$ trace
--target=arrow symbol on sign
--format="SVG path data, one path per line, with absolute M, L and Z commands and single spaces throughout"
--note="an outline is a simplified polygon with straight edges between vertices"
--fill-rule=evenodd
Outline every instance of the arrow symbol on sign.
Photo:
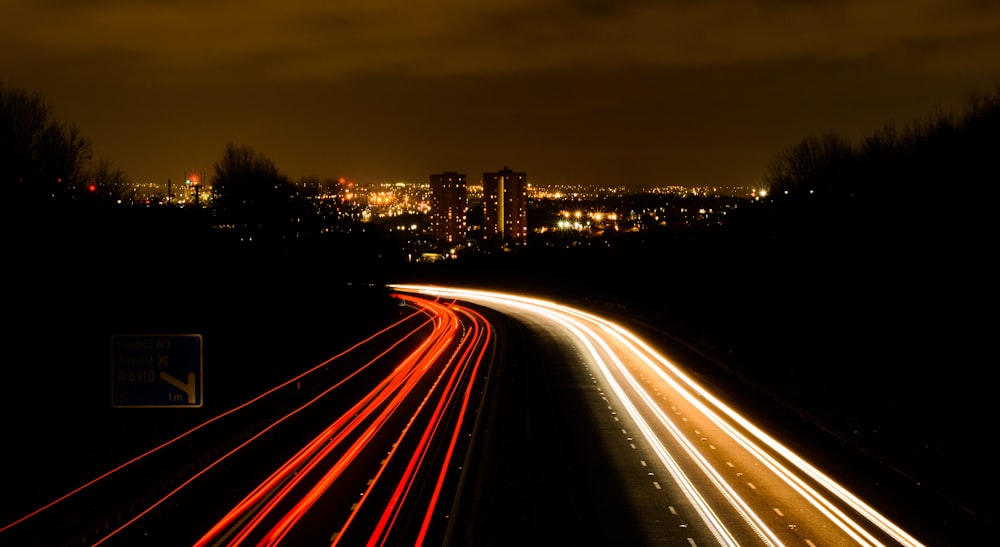
M 187 381 L 186 383 L 165 372 L 160 372 L 159 377 L 168 383 L 184 392 L 187 395 L 188 403 L 193 404 L 196 402 L 195 397 L 195 392 L 196 376 L 194 372 L 189 372 L 187 376 Z

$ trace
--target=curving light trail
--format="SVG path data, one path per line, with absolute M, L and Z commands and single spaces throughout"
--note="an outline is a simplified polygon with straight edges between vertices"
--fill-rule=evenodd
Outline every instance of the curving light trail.
M 350 533 L 367 538 L 368 545 L 383 545 L 403 537 L 420 545 L 428 536 L 446 480 L 456 472 L 450 469 L 465 416 L 472 401 L 474 381 L 491 339 L 491 329 L 480 315 L 468 309 L 412 297 L 398 296 L 402 301 L 428 315 L 434 330 L 381 381 L 241 501 L 201 538 L 195 545 L 276 545 L 289 540 L 296 527 L 335 484 L 355 468 L 367 469 L 372 459 L 372 444 L 390 446 L 358 502 L 353 504 L 330 541 L 335 545 Z M 402 513 L 419 514 L 419 530 L 397 529 L 397 521 Z M 414 486 L 418 477 L 431 477 L 432 492 L 422 492 Z M 359 515 L 374 525 L 357 530 Z M 397 433 L 392 433 L 392 423 L 405 422 Z M 326 514 L 325 519 L 336 523 L 337 518 Z
M 739 538 L 753 538 L 762 545 L 781 545 L 800 542 L 816 544 L 800 535 L 805 529 L 824 534 L 837 543 L 920 546 L 920 542 L 703 388 L 676 366 L 635 335 L 609 320 L 549 301 L 489 291 L 418 285 L 393 285 L 395 291 L 470 302 L 553 325 L 571 337 L 586 352 L 624 408 L 707 528 L 708 534 L 721 545 L 739 545 Z M 704 420 L 729 439 L 726 446 L 741 447 L 741 458 L 753 458 L 754 466 L 767 470 L 771 475 L 759 474 L 763 483 L 785 485 L 770 488 L 777 502 L 767 507 L 761 500 L 762 487 L 749 496 L 738 489 L 745 485 L 726 477 L 726 466 L 715 448 L 709 452 L 690 440 L 674 420 L 669 417 L 655 393 L 641 381 L 647 372 L 702 415 Z M 794 508 L 796 513 L 807 513 L 813 527 L 778 523 L 774 516 L 778 504 Z M 712 486 L 711 491 L 696 486 L 706 482 Z
M 221 431 L 251 408 L 279 408 L 295 404 L 274 417 L 257 432 L 220 455 L 159 498 L 150 501 L 123 522 L 85 541 L 98 546 L 124 537 L 126 532 L 185 489 L 196 489 L 199 482 L 227 461 L 237 461 L 249 448 L 267 444 L 279 427 L 285 427 L 335 394 L 339 400 L 356 397 L 341 414 L 333 417 L 258 485 L 247 487 L 248 494 L 207 529 L 194 545 L 269 545 L 298 543 L 293 534 L 313 533 L 318 529 L 335 530 L 330 541 L 337 544 L 346 534 L 367 539 L 373 545 L 394 543 L 419 544 L 436 539 L 447 526 L 448 516 L 440 507 L 443 498 L 454 495 L 460 469 L 452 464 L 470 429 L 463 424 L 474 400 L 478 372 L 492 343 L 493 330 L 481 315 L 464 307 L 415 297 L 397 296 L 411 312 L 397 322 L 331 358 L 90 481 L 25 516 L 0 528 L 0 544 L 4 535 L 25 522 L 43 520 L 51 508 L 103 488 L 111 477 L 127 472 L 137 464 L 157 457 L 164 449 L 198 433 Z M 337 378 L 306 401 L 300 401 L 300 384 L 307 380 L 316 386 L 334 360 L 362 353 L 375 355 L 353 370 L 333 374 Z M 353 490 L 356 484 L 367 484 L 361 503 L 348 503 L 333 514 L 316 510 L 331 489 Z M 205 494 L 197 507 L 211 507 L 211 495 Z M 316 423 L 314 418 L 296 427 Z M 408 525 L 399 524 L 404 514 Z
M 286 459 L 203 534 L 196 546 L 296 543 L 307 528 L 321 521 L 332 545 L 362 543 L 373 546 L 403 543 L 417 545 L 438 541 L 448 519 L 442 501 L 459 497 L 460 470 L 453 463 L 471 434 L 466 420 L 478 391 L 477 382 L 494 335 L 491 326 L 478 312 L 457 302 L 472 302 L 558 330 L 586 355 L 671 480 L 702 529 L 701 536 L 721 545 L 855 544 L 920 546 L 917 540 L 709 392 L 633 333 L 603 318 L 552 302 L 496 292 L 416 285 L 394 285 L 396 299 L 415 312 L 346 351 L 119 466 L 20 519 L 0 527 L 0 541 L 16 527 L 44 517 L 49 509 L 101 486 L 110 478 L 209 426 L 220 428 L 246 409 L 288 395 L 298 384 L 335 360 L 367 346 L 380 348 L 375 357 L 279 416 L 245 441 L 218 457 L 158 499 L 89 543 L 96 545 L 108 542 L 226 461 L 238 458 L 247 448 L 267 442 L 268 435 L 336 393 L 342 398 L 349 382 L 353 399 Z M 717 441 L 708 449 L 691 433 L 692 423 Z M 756 484 L 735 477 L 730 468 L 740 464 Z M 342 504 L 341 497 L 359 485 L 362 496 Z M 667 409 L 661 386 L 677 404 Z
M 382 329 L 334 356 L 234 407 L 207 420 L 137 456 L 118 465 L 23 516 L 0 527 L 0 537 L 26 523 L 43 519 L 53 508 L 85 495 L 109 482 L 112 478 L 130 470 L 141 462 L 151 459 L 169 447 L 176 445 L 203 430 L 222 423 L 253 407 L 260 406 L 281 393 L 295 388 L 300 381 L 318 372 L 338 360 L 367 346 L 374 345 L 387 337 L 395 341 L 377 357 L 328 390 L 336 389 L 389 352 L 393 348 L 420 331 L 422 325 L 403 333 L 398 332 L 402 328 L 406 328 L 412 318 L 424 312 L 418 311 Z M 153 500 L 146 508 L 120 526 L 111 530 L 96 540 L 95 546 L 107 541 L 165 502 L 196 479 L 257 438 L 262 437 L 262 433 L 226 454 L 161 498 Z

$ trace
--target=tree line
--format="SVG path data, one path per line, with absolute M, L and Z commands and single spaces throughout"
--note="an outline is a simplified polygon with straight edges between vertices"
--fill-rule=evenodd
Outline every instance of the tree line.
M 17 268 L 26 283 L 42 282 L 51 273 L 90 280 L 84 285 L 96 291 L 128 291 L 130 286 L 123 281 L 137 264 L 149 265 L 136 283 L 180 278 L 219 267 L 253 284 L 252 276 L 270 271 L 277 287 L 277 271 L 294 277 L 296 270 L 325 272 L 328 279 L 380 281 L 402 253 L 395 249 L 391 235 L 374 225 L 357 226 L 326 200 L 313 199 L 337 184 L 312 177 L 293 182 L 267 156 L 245 144 L 227 143 L 208 180 L 210 191 L 203 207 L 147 206 L 134 199 L 135 189 L 125 172 L 106 158 L 95 159 L 90 142 L 76 125 L 58 120 L 39 93 L 0 84 L 0 184 L 3 213 L 0 221 L 13 268 Z
M 874 338 L 885 332 L 886 323 L 926 333 L 947 316 L 943 331 L 955 336 L 966 320 L 959 303 L 988 298 L 990 271 L 992 185 L 1000 179 L 1000 87 L 988 94 L 969 96 L 961 112 L 936 111 L 900 127 L 888 123 L 856 143 L 835 134 L 807 137 L 774 157 L 767 167 L 765 180 L 769 188 L 767 198 L 727 219 L 725 247 L 721 250 L 728 268 L 741 272 L 745 279 L 761 289 L 757 298 L 742 296 L 746 308 L 764 316 L 764 324 L 786 326 L 810 345 L 813 336 L 851 328 L 855 340 Z M 832 353 L 851 344 L 838 343 Z
M 887 124 L 855 143 L 835 134 L 808 137 L 773 158 L 766 171 L 765 182 L 770 188 L 771 201 L 838 208 L 843 211 L 867 207 L 866 216 L 881 215 L 896 204 L 912 207 L 935 205 L 937 210 L 926 212 L 936 219 L 960 221 L 958 211 L 944 209 L 957 206 L 977 209 L 982 200 L 969 199 L 996 181 L 1000 167 L 1000 86 L 991 93 L 969 96 L 961 113 L 937 111 L 900 127 L 892 123 Z M 905 212 L 896 207 L 893 216 Z
M 40 93 L 4 85 L 0 81 L 0 182 L 9 213 L 22 212 L 26 218 L 57 207 L 62 215 L 101 205 L 131 205 L 134 192 L 127 174 L 106 157 L 95 159 L 90 140 L 84 137 L 78 126 L 57 120 Z M 272 241 L 298 238 L 320 231 L 335 220 L 311 200 L 321 186 L 317 178 L 304 179 L 297 184 L 279 170 L 272 161 L 249 146 L 228 143 L 208 182 L 211 189 L 207 214 L 187 215 L 189 219 L 201 219 L 218 231 L 238 241 Z

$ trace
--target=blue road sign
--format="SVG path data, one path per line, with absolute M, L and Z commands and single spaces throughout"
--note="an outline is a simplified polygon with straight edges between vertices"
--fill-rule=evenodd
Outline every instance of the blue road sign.
M 203 402 L 202 337 L 198 334 L 153 334 L 149 335 L 113 335 L 111 343 L 112 375 L 112 405 L 117 408 L 170 408 L 201 407 Z

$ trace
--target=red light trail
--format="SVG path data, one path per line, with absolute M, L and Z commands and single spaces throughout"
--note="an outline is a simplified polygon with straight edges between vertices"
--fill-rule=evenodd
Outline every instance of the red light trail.
M 434 528 L 438 502 L 458 471 L 450 468 L 462 436 L 469 433 L 462 423 L 474 399 L 476 376 L 492 341 L 491 329 L 483 317 L 470 309 L 416 297 L 399 296 L 401 303 L 412 310 L 405 318 L 335 356 L 245 402 L 116 467 L 25 516 L 0 528 L 0 535 L 41 518 L 54 507 L 101 489 L 107 482 L 192 435 L 233 420 L 252 407 L 267 407 L 270 400 L 290 401 L 305 381 L 311 381 L 340 358 L 383 347 L 373 358 L 282 414 L 120 524 L 90 540 L 94 546 L 115 540 L 184 490 L 193 489 L 225 461 L 238 459 L 243 451 L 267 442 L 269 435 L 338 392 L 340 398 L 357 395 L 357 400 L 315 434 L 257 486 L 246 486 L 247 495 L 209 527 L 195 545 L 276 545 L 298 533 L 306 514 L 315 510 L 330 489 L 344 482 L 366 485 L 361 501 L 344 506 L 340 516 L 324 513 L 320 519 L 330 527 L 324 535 L 336 543 L 348 533 L 371 538 L 372 544 L 383 544 L 405 534 L 407 542 L 423 543 Z M 420 524 L 404 529 L 398 523 L 404 512 Z M 370 387 L 346 389 L 352 383 L 365 383 Z M 398 357 L 405 341 L 413 347 Z M 437 520 L 439 531 L 447 519 L 445 514 Z

